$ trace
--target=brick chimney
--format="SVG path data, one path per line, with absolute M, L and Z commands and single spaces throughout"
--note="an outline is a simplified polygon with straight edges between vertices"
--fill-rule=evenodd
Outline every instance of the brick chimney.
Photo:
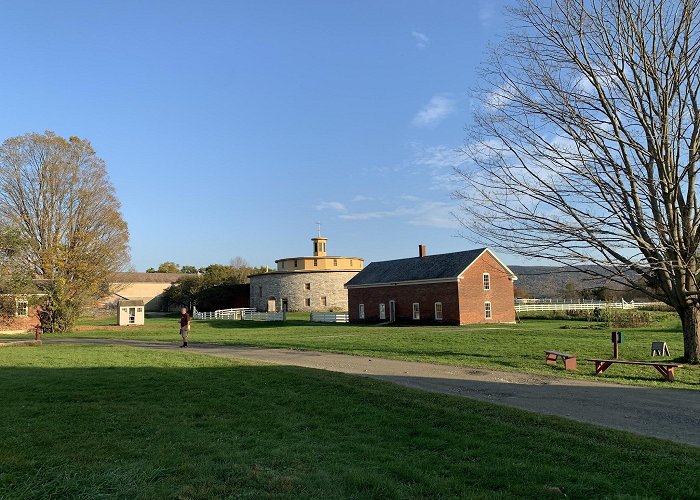
M 420 244 L 419 247 L 419 257 L 425 257 L 427 253 L 426 249 L 426 245 L 422 244 Z

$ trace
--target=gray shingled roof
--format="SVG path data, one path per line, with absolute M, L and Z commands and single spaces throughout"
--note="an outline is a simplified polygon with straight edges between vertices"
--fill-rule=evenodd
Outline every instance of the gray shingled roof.
M 347 287 L 354 286 L 414 281 L 456 278 L 478 257 L 487 249 L 481 248 L 466 251 L 409 258 L 386 261 L 372 262 L 346 284 Z

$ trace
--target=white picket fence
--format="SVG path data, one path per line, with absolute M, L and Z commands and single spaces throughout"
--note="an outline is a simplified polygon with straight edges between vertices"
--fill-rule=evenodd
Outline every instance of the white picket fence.
M 607 309 L 634 309 L 643 307 L 656 306 L 662 304 L 658 302 L 628 302 L 624 301 L 618 302 L 605 302 L 601 301 L 597 302 L 541 302 L 517 303 L 515 306 L 515 312 L 542 311 L 561 311 L 584 310 Z
M 310 315 L 310 320 L 313 322 L 341 323 L 349 323 L 349 315 L 346 313 L 339 314 L 337 313 L 313 313 L 313 311 Z
M 284 311 L 274 312 L 258 312 L 254 310 L 246 310 L 243 314 L 242 319 L 248 321 L 286 321 L 286 314 Z
M 225 309 L 208 312 L 198 312 L 195 307 L 193 314 L 193 319 L 197 320 L 216 319 L 240 320 L 244 319 L 245 312 L 254 312 L 257 310 L 253 308 L 235 308 Z

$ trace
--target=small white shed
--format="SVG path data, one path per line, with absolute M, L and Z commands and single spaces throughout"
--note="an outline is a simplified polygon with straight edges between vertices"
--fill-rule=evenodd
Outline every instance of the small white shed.
M 118 326 L 144 325 L 144 300 L 120 300 L 118 303 Z

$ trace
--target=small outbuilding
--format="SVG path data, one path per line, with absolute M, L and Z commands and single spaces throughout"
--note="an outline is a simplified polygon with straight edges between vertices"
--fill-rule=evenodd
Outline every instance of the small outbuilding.
M 418 257 L 371 263 L 345 285 L 348 291 L 349 315 L 350 322 L 385 322 L 460 324 L 500 322 L 509 323 L 515 322 L 514 289 L 515 274 L 488 248 L 428 256 L 424 245 L 420 245 Z
M 120 300 L 118 303 L 118 325 L 121 326 L 144 325 L 145 319 L 145 306 L 143 300 Z

